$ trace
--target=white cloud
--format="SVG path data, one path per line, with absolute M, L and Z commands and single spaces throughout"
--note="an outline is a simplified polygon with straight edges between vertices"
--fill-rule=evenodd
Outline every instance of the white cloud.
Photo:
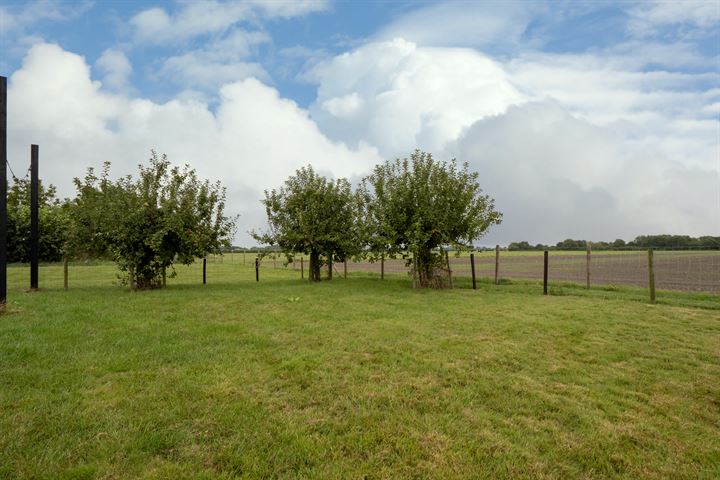
M 706 109 L 707 105 L 720 101 L 720 89 L 714 87 L 720 80 L 720 72 L 686 73 L 660 70 L 650 71 L 635 70 L 642 64 L 622 57 L 585 54 L 574 55 L 532 54 L 509 61 L 505 66 L 513 83 L 528 97 L 534 99 L 553 98 L 571 112 L 596 124 L 632 133 L 634 143 L 649 145 L 663 146 L 667 154 L 703 168 L 714 168 L 718 147 L 717 136 L 717 117 Z
M 194 51 L 182 55 L 171 57 L 165 60 L 162 67 L 158 73 L 160 77 L 166 78 L 172 82 L 186 87 L 196 89 L 215 90 L 223 84 L 252 77 L 257 77 L 265 80 L 270 77 L 260 64 L 251 62 L 234 62 L 226 63 L 210 60 L 202 52 Z
M 208 0 L 208 1 L 184 3 L 178 12 L 170 14 L 160 7 L 151 8 L 138 13 L 130 21 L 135 30 L 136 41 L 143 43 L 163 44 L 181 42 L 200 35 L 222 33 L 237 23 L 243 21 L 253 21 L 259 18 L 285 18 L 302 15 L 314 11 L 325 9 L 327 5 L 326 1 L 316 0 L 286 1 L 279 0 L 266 2 L 260 1 L 231 1 L 223 2 Z
M 668 155 L 662 145 L 642 145 L 627 141 L 624 133 L 597 126 L 570 114 L 558 103 L 533 102 L 507 110 L 507 114 L 478 121 L 447 149 L 446 154 L 469 162 L 480 174 L 480 181 L 504 214 L 504 222 L 482 241 L 491 244 L 525 240 L 552 244 L 564 238 L 614 239 L 619 238 L 631 239 L 640 234 L 665 233 L 698 235 L 717 234 L 720 227 L 720 180 L 717 169 L 684 165 L 682 160 Z
M 498 197 L 498 207 L 506 212 L 506 222 L 489 238 L 503 243 L 521 239 L 551 243 L 567 236 L 614 239 L 652 232 L 715 234 L 720 226 L 720 204 L 718 120 L 713 106 L 720 102 L 719 74 L 712 70 L 693 73 L 664 70 L 644 71 L 650 61 L 643 53 L 652 50 L 629 51 L 618 48 L 589 54 L 527 54 L 501 64 L 467 49 L 419 47 L 404 40 L 369 44 L 320 64 L 306 76 L 319 84 L 318 96 L 310 111 L 323 131 L 335 140 L 353 144 L 361 140 L 378 147 L 384 157 L 404 156 L 417 147 L 468 161 L 481 173 L 482 184 Z
M 640 3 L 629 10 L 630 20 L 628 24 L 628 31 L 635 36 L 644 37 L 656 34 L 661 27 L 676 26 L 687 26 L 686 34 L 693 35 L 703 34 L 705 30 L 712 28 L 716 29 L 720 20 L 720 2 L 709 0 L 686 0 L 680 1 L 657 0 L 653 1 Z
M 114 49 L 106 49 L 98 59 L 95 64 L 98 69 L 104 73 L 103 82 L 105 86 L 118 91 L 122 91 L 128 89 L 128 79 L 132 72 L 132 65 L 124 52 Z
M 211 90 L 217 90 L 221 85 L 251 77 L 255 77 L 265 80 L 269 80 L 269 75 L 259 63 L 244 61 L 253 52 L 257 45 L 271 41 L 264 32 L 249 32 L 239 29 L 234 29 L 224 37 L 207 43 L 201 48 L 193 50 L 165 59 L 157 75 L 174 83 L 189 88 Z
M 10 161 L 17 172 L 27 162 L 28 144 L 40 144 L 40 172 L 45 182 L 57 184 L 62 195 L 72 195 L 71 177 L 82 176 L 88 166 L 99 167 L 104 160 L 112 161 L 114 175 L 134 173 L 138 164 L 146 160 L 152 147 L 167 154 L 175 164 L 190 163 L 205 178 L 222 180 L 229 190 L 228 207 L 231 213 L 242 213 L 238 241 L 249 242 L 244 231 L 264 225 L 264 212 L 259 203 L 263 188 L 275 188 L 299 167 L 311 163 L 320 171 L 333 175 L 353 176 L 366 172 L 379 160 L 376 150 L 367 146 L 353 149 L 327 139 L 305 111 L 289 100 L 280 98 L 277 91 L 253 78 L 223 86 L 216 114 L 208 108 L 208 104 L 188 96 L 161 104 L 139 98 L 130 98 L 103 91 L 99 82 L 92 81 L 90 69 L 82 57 L 63 50 L 55 45 L 35 45 L 29 52 L 21 68 L 11 76 L 9 88 L 8 144 Z M 52 75 L 54 82 L 43 81 Z
M 519 41 L 534 13 L 543 7 L 538 4 L 515 2 L 484 2 L 446 1 L 417 9 L 403 15 L 382 29 L 376 36 L 376 40 L 390 40 L 400 37 L 423 46 L 463 46 L 482 47 L 514 44 Z
M 448 141 L 455 139 L 463 129 L 479 118 L 503 113 L 508 105 L 521 101 L 521 97 L 510 83 L 504 72 L 494 61 L 470 49 L 419 47 L 400 38 L 390 42 L 372 43 L 319 64 L 306 75 L 307 79 L 318 83 L 318 96 L 311 108 L 312 116 L 329 136 L 353 144 L 364 142 L 377 146 L 385 156 L 401 155 L 418 147 L 437 151 Z
M 5 36 L 11 34 L 16 34 L 40 22 L 47 21 L 64 21 L 74 17 L 86 11 L 91 7 L 91 3 L 87 1 L 79 2 L 69 5 L 56 0 L 37 0 L 26 2 L 20 2 L 16 5 L 12 6 L 9 4 L 5 6 L 0 6 L 0 36 Z

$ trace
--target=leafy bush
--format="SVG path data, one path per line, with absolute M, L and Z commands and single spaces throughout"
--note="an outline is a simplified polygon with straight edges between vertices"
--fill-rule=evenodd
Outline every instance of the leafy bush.
M 106 163 L 99 178 L 91 167 L 83 179 L 74 179 L 78 194 L 71 207 L 72 228 L 70 238 L 70 249 L 76 256 L 109 257 L 117 263 L 121 271 L 126 272 L 132 286 L 139 289 L 157 288 L 162 286 L 162 276 L 167 267 L 171 268 L 170 276 L 174 276 L 173 263 L 191 264 L 195 258 L 211 253 L 219 253 L 221 247 L 229 245 L 229 240 L 234 228 L 234 220 L 224 216 L 225 190 L 218 182 L 200 181 L 189 165 L 182 168 L 172 166 L 165 155 L 159 157 L 153 150 L 147 167 L 139 166 L 139 178 L 135 181 L 130 175 L 113 182 L 109 178 L 110 163 Z

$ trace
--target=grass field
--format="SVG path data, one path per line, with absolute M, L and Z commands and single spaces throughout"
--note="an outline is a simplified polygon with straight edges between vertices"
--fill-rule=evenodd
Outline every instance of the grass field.
M 364 274 L 314 285 L 299 282 L 295 271 L 266 269 L 257 284 L 250 266 L 235 262 L 209 264 L 209 285 L 199 285 L 199 266 L 181 268 L 166 290 L 134 293 L 113 285 L 112 268 L 104 265 L 73 269 L 70 291 L 63 291 L 57 279 L 59 267 L 41 269 L 42 292 L 26 293 L 27 269 L 11 267 L 8 312 L 0 317 L 0 478 L 709 478 L 720 477 L 720 315 L 717 309 L 656 305 L 591 291 L 584 295 L 538 295 L 537 284 L 480 285 L 478 290 L 413 291 L 402 275 L 382 281 Z

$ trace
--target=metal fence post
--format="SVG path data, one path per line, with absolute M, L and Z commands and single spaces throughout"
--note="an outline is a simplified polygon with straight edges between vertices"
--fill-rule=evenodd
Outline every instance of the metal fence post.
M 203 257 L 202 271 L 202 275 L 203 285 L 206 285 L 206 273 L 207 257 Z
M 543 294 L 547 296 L 548 290 L 548 252 L 546 249 L 544 252 L 544 260 L 543 281 Z
M 499 245 L 496 245 L 495 252 L 495 284 L 498 285 L 499 277 L 499 267 L 500 253 L 500 249 Z
M 653 258 L 653 250 L 649 248 L 648 253 L 648 267 L 649 283 L 650 303 L 655 305 L 656 301 L 655 282 Z
M 472 288 L 476 290 L 476 274 L 475 270 L 474 253 L 471 253 L 470 256 L 471 269 L 472 279 Z
M 30 175 L 31 179 L 30 185 L 31 189 L 30 210 L 30 290 L 38 290 L 39 268 L 39 183 L 38 174 L 39 152 L 39 146 L 33 144 L 31 147 Z
M 591 280 L 591 242 L 587 242 L 586 263 L 586 288 L 590 290 Z

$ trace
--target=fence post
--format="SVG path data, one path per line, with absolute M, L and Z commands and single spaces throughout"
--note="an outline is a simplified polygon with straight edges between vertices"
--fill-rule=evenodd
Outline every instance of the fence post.
M 471 269 L 472 279 L 472 288 L 476 290 L 476 275 L 475 270 L 474 253 L 471 253 L 470 256 Z
M 333 278 L 333 264 L 332 253 L 329 257 L 328 255 L 328 280 L 332 280 Z
M 33 144 L 31 147 L 31 160 L 30 175 L 31 179 L 30 214 L 30 261 L 31 265 L 30 272 L 30 290 L 37 290 L 39 281 L 39 180 L 38 176 L 39 168 L 39 146 Z
M 203 257 L 202 274 L 203 285 L 207 284 L 206 283 L 206 274 L 207 256 Z
M 449 284 L 450 288 L 453 288 L 452 273 L 449 260 L 449 249 L 445 251 L 446 262 L 448 270 L 448 276 Z
M 499 277 L 499 265 L 500 253 L 500 249 L 499 245 L 496 245 L 495 252 L 495 284 L 498 285 Z
M 67 257 L 64 257 L 63 260 L 64 281 L 64 289 L 68 291 L 68 261 Z
M 543 294 L 547 296 L 548 290 L 548 252 L 546 249 L 544 252 L 544 260 L 543 281 Z
M 304 280 L 304 259 L 305 258 L 301 257 L 301 279 Z
M 7 233 L 7 169 L 5 166 L 7 163 L 7 78 L 4 76 L 0 76 L 0 165 L 4 165 L 0 170 L 0 309 L 6 305 L 7 293 L 7 245 L 6 241 Z
M 277 254 L 273 253 L 273 269 L 274 269 L 278 268 L 276 266 L 276 255 Z
M 413 252 L 413 260 L 412 258 L 413 264 L 413 289 L 418 288 L 417 273 L 417 260 L 415 254 L 415 252 Z
M 586 265 L 586 288 L 590 290 L 591 280 L 591 242 L 587 242 Z
M 162 286 L 163 288 L 166 287 L 166 267 L 163 267 L 162 270 Z
M 384 253 L 382 254 L 381 255 L 381 280 L 384 280 L 385 262 L 385 257 Z
M 255 268 L 256 278 L 256 282 L 259 282 L 259 260 L 257 257 L 255 260 Z
M 654 274 L 653 255 L 653 250 L 649 248 L 648 253 L 648 268 L 649 282 L 650 304 L 656 304 L 655 280 Z
M 344 262 L 344 279 L 347 279 L 347 269 L 348 265 L 347 263 L 347 259 L 345 259 Z

